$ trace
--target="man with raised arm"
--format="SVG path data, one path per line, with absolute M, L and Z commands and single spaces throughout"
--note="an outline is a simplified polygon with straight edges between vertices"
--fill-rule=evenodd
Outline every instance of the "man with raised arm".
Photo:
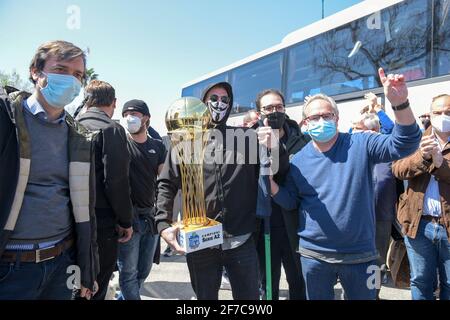
M 376 290 L 380 283 L 377 261 L 378 255 L 375 244 L 375 217 L 373 179 L 373 168 L 376 163 L 393 161 L 410 155 L 418 148 L 421 136 L 421 132 L 408 103 L 408 91 L 403 75 L 386 75 L 380 67 L 379 74 L 386 96 L 392 104 L 396 122 L 391 136 L 372 133 L 351 134 L 338 132 L 339 111 L 335 102 L 332 98 L 321 94 L 311 97 L 305 105 L 303 113 L 312 141 L 292 158 L 290 170 L 284 186 L 280 188 L 271 178 L 271 191 L 274 201 L 286 209 L 292 209 L 297 207 L 300 221 L 298 231 L 302 270 L 305 281 L 308 299 L 330 300 L 334 298 L 334 285 L 339 278 L 348 299 L 376 299 Z

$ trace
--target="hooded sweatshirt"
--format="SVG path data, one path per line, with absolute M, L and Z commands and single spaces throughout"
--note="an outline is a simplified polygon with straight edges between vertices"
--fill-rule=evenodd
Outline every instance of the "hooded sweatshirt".
M 233 95 L 231 86 L 227 83 L 223 82 L 209 86 L 203 93 L 201 97 L 203 101 L 211 89 L 215 87 L 222 87 L 227 91 L 230 98 L 229 108 L 221 122 L 211 125 L 214 129 L 219 130 L 223 135 L 223 141 L 215 145 L 215 152 L 223 152 L 224 163 L 203 163 L 203 176 L 205 203 L 207 216 L 223 224 L 224 235 L 227 237 L 244 235 L 256 231 L 256 207 L 257 185 L 259 170 L 258 157 L 256 163 L 250 163 L 247 158 L 244 164 L 237 164 L 237 139 L 233 136 L 239 129 L 250 136 L 254 135 L 254 139 L 247 139 L 245 145 L 245 155 L 249 155 L 250 145 L 250 140 L 257 142 L 256 133 L 250 129 L 227 126 L 226 122 L 230 114 L 233 103 Z M 170 226 L 174 199 L 181 185 L 181 178 L 179 168 L 172 160 L 170 149 L 158 181 L 158 189 L 156 222 L 159 233 Z M 234 154 L 232 163 L 226 160 L 226 153 Z M 208 140 L 207 144 L 214 143 Z

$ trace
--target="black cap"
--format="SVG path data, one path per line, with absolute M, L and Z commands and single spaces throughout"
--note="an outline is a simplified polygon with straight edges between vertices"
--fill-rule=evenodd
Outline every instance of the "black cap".
M 147 105 L 144 101 L 135 99 L 134 99 L 125 103 L 122 110 L 122 117 L 126 111 L 136 111 L 141 113 L 150 117 L 150 114 L 149 109 Z

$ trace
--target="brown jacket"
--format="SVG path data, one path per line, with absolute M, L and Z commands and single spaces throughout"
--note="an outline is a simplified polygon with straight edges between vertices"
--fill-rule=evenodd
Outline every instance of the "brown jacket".
M 444 159 L 443 163 L 440 168 L 436 168 L 433 164 L 432 160 L 428 161 L 422 158 L 420 150 L 418 150 L 412 155 L 408 157 L 394 162 L 392 167 L 393 173 L 396 177 L 402 180 L 408 180 L 408 187 L 404 194 L 400 197 L 397 213 L 397 217 L 402 226 L 402 232 L 411 238 L 415 238 L 416 236 L 423 209 L 424 196 L 432 174 L 438 182 L 441 199 L 441 204 L 443 215 L 443 220 L 450 240 L 450 143 L 446 143 L 442 152 Z M 431 127 L 424 133 L 425 137 L 431 134 Z

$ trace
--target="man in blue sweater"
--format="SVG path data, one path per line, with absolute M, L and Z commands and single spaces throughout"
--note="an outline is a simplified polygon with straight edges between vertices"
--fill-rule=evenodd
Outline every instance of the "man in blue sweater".
M 380 67 L 379 75 L 384 88 L 384 93 L 391 103 L 395 114 L 396 122 L 391 135 L 384 135 L 368 133 L 355 134 L 339 133 L 337 129 L 339 114 L 335 101 L 324 95 L 317 95 L 308 100 L 303 111 L 309 133 L 313 140 L 292 158 L 290 171 L 282 189 L 271 179 L 271 191 L 274 201 L 286 209 L 295 209 L 299 204 L 299 248 L 303 275 L 305 280 L 308 299 L 330 300 L 334 298 L 333 287 L 339 277 L 348 299 L 376 299 L 376 289 L 379 285 L 379 274 L 376 261 L 378 254 L 375 245 L 375 212 L 374 205 L 373 168 L 376 163 L 388 162 L 408 156 L 418 148 L 421 137 L 421 133 L 408 102 L 408 92 L 403 75 L 386 75 Z

